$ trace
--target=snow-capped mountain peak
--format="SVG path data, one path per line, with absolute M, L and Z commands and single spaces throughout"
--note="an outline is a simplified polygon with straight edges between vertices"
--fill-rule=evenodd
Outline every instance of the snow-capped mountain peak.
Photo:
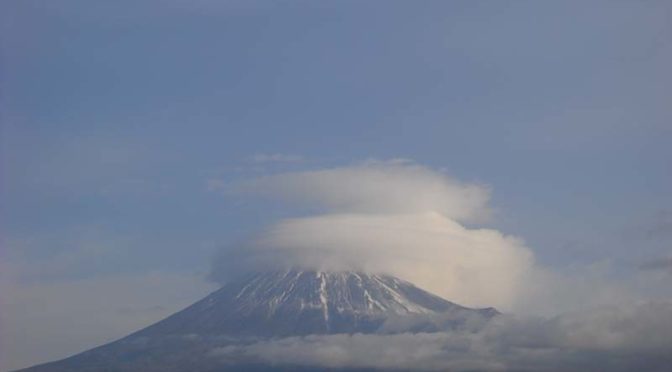
M 277 336 L 333 333 L 375 332 L 389 317 L 439 314 L 450 312 L 479 311 L 466 308 L 431 294 L 401 279 L 386 275 L 375 275 L 349 271 L 335 272 L 288 270 L 289 271 L 260 273 L 230 282 L 217 291 L 186 309 L 141 332 L 149 334 L 178 334 L 197 333 L 239 335 Z M 487 309 L 479 312 L 486 315 Z

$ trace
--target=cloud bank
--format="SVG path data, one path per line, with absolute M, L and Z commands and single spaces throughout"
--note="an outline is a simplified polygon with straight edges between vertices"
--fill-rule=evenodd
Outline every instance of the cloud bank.
M 507 310 L 521 293 L 521 288 L 533 264 L 533 255 L 520 239 L 505 235 L 495 230 L 466 228 L 462 223 L 482 221 L 490 215 L 488 188 L 481 185 L 461 183 L 442 172 L 406 161 L 395 160 L 385 162 L 373 161 L 351 166 L 274 175 L 233 183 L 227 191 L 232 194 L 271 197 L 292 203 L 310 206 L 318 210 L 316 215 L 284 219 L 269 227 L 252 241 L 223 253 L 215 266 L 213 277 L 223 281 L 232 273 L 247 269 L 300 267 L 319 270 L 358 270 L 396 275 L 458 303 L 470 306 L 495 306 Z
M 388 335 L 375 334 L 335 335 L 320 335 L 260 341 L 245 345 L 231 345 L 215 348 L 210 356 L 224 360 L 240 360 L 259 361 L 277 366 L 296 365 L 329 368 L 370 368 L 386 370 L 445 370 L 457 371 L 476 370 L 499 371 L 593 371 L 597 370 L 622 371 L 642 370 L 653 371 L 667 371 L 672 360 L 672 302 L 649 302 L 636 305 L 615 308 L 611 307 L 596 309 L 590 312 L 568 314 L 552 318 L 519 318 L 500 316 L 477 330 L 430 333 L 407 333 Z

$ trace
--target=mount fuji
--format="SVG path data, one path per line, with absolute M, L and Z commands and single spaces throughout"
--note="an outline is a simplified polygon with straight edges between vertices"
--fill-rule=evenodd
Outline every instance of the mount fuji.
M 26 372 L 178 371 L 279 370 L 279 366 L 269 366 L 253 360 L 223 360 L 212 357 L 212 350 L 230 345 L 243 345 L 263 340 L 314 335 L 349 334 L 380 334 L 448 331 L 484 322 L 499 314 L 494 308 L 475 309 L 464 307 L 427 292 L 404 280 L 389 275 L 375 275 L 358 272 L 330 272 L 289 270 L 252 274 L 232 281 L 203 299 L 163 320 L 119 340 L 84 352 L 65 359 L 20 370 Z M 292 366 L 289 370 L 302 370 L 302 366 Z

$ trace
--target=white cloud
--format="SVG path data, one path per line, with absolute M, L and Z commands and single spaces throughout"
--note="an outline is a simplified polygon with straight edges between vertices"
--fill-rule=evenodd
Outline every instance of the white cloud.
M 229 188 L 229 193 L 256 194 L 321 207 L 331 212 L 352 213 L 413 213 L 436 212 L 454 220 L 467 222 L 480 221 L 488 218 L 491 212 L 487 205 L 490 193 L 488 188 L 482 185 L 461 183 L 441 172 L 403 160 L 396 159 L 388 162 L 370 161 L 358 165 L 310 171 L 286 173 L 233 183 Z
M 668 302 L 652 302 L 616 308 L 597 308 L 590 312 L 568 314 L 553 318 L 519 318 L 500 316 L 477 331 L 382 335 L 378 334 L 332 335 L 318 335 L 267 340 L 245 345 L 232 345 L 216 348 L 210 353 L 214 357 L 225 360 L 234 356 L 276 365 L 298 365 L 333 368 L 347 367 L 392 370 L 476 370 L 499 371 L 515 370 L 528 371 L 591 371 L 595 370 L 626 371 L 635 370 L 666 371 L 672 361 L 672 322 L 672 304 Z
M 228 192 L 276 197 L 294 203 L 313 205 L 322 208 L 322 214 L 307 217 L 282 220 L 265 230 L 245 247 L 223 252 L 216 265 L 213 278 L 224 279 L 232 273 L 247 269 L 300 266 L 319 270 L 359 270 L 397 275 L 439 295 L 468 306 L 495 306 L 501 309 L 511 309 L 533 264 L 532 254 L 520 240 L 491 229 L 468 229 L 460 222 L 483 220 L 491 213 L 488 206 L 489 192 L 487 187 L 459 182 L 441 172 L 403 160 L 371 161 L 348 167 L 288 173 L 235 182 L 230 185 Z
M 281 266 L 285 267 L 298 266 L 323 270 L 360 270 L 366 272 L 382 272 L 399 276 L 435 293 L 462 304 L 474 306 L 495 306 L 508 309 L 518 294 L 523 281 L 532 264 L 532 255 L 518 239 L 505 236 L 494 230 L 482 229 L 474 230 L 465 228 L 458 223 L 436 213 L 390 215 L 335 214 L 284 220 L 273 226 L 241 254 L 246 265 L 269 267 Z M 232 259 L 231 264 L 241 265 L 241 261 Z
M 493 306 L 502 311 L 529 314 L 555 314 L 592 306 L 627 302 L 647 298 L 625 281 L 613 279 L 608 266 L 597 264 L 571 271 L 551 270 L 535 263 L 533 252 L 519 238 L 491 229 L 466 227 L 463 222 L 484 220 L 490 213 L 488 188 L 477 184 L 467 184 L 453 179 L 442 172 L 402 159 L 389 161 L 370 161 L 350 166 L 300 172 L 292 172 L 229 183 L 225 190 L 228 194 L 273 197 L 295 204 L 303 204 L 319 208 L 315 215 L 281 220 L 263 230 L 246 244 L 222 251 L 213 268 L 212 277 L 221 282 L 244 270 L 297 266 L 321 270 L 358 270 L 387 273 L 401 277 L 450 300 L 468 306 Z

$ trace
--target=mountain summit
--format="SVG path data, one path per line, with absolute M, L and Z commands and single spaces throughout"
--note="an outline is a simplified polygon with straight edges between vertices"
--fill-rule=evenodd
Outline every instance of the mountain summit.
M 262 339 L 331 334 L 421 332 L 432 332 L 465 326 L 472 320 L 486 320 L 498 314 L 494 308 L 471 309 L 453 303 L 423 290 L 406 281 L 387 275 L 375 275 L 358 272 L 330 272 L 291 270 L 253 274 L 230 282 L 198 302 L 167 318 L 122 339 L 63 360 L 30 368 L 24 371 L 212 371 L 226 369 L 207 356 L 208 351 L 220 347 Z M 228 364 L 227 368 L 237 369 Z
M 366 274 L 358 272 L 325 272 L 289 270 L 291 271 L 259 274 L 232 282 L 186 309 L 140 332 L 144 336 L 153 336 L 173 334 L 220 334 L 242 336 L 266 336 L 275 337 L 314 334 L 355 333 L 375 333 L 387 319 L 407 316 L 451 313 L 455 314 L 475 311 L 486 316 L 496 314 L 494 309 L 471 310 L 443 299 L 418 288 L 412 284 L 392 276 Z

